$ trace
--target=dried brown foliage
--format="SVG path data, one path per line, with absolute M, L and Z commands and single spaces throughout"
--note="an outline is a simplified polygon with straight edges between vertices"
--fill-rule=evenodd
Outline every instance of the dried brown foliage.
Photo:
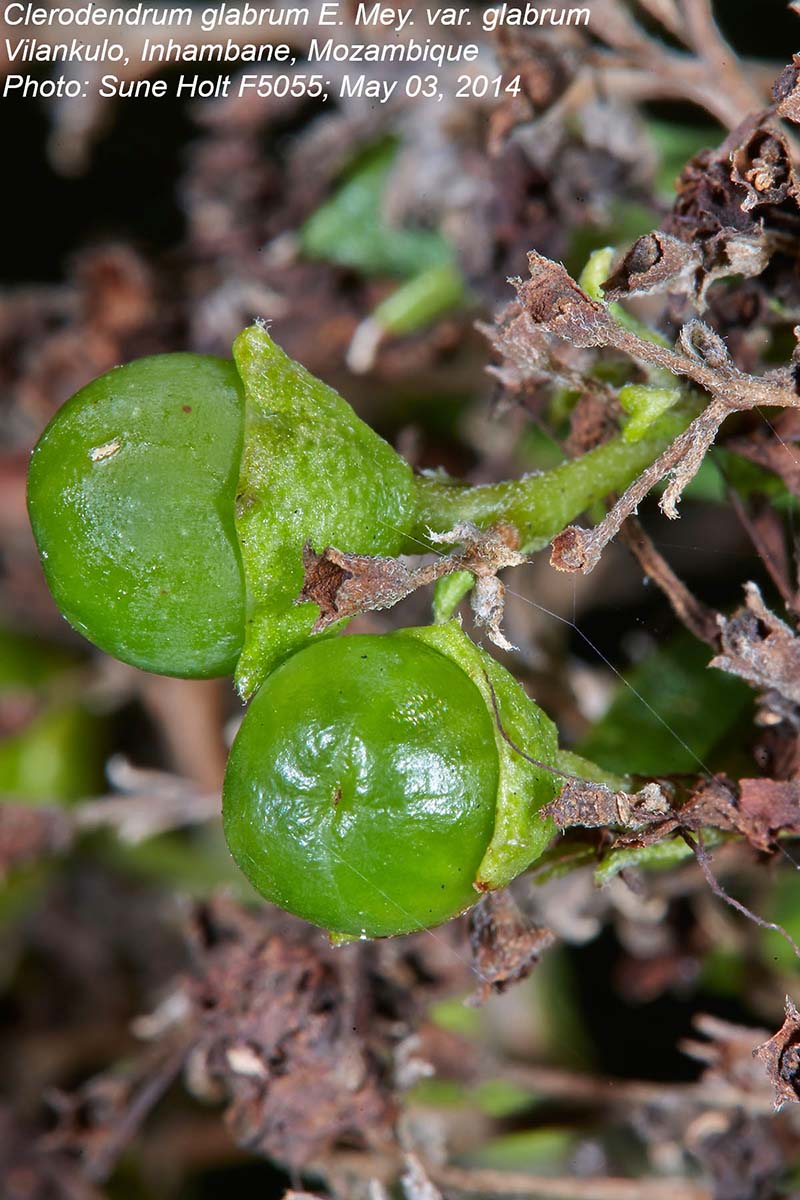
M 267 932 L 258 918 L 249 918 L 239 909 L 219 905 L 199 911 L 193 927 L 198 976 L 188 987 L 194 1033 L 189 1077 L 196 1091 L 225 1096 L 226 1116 L 238 1143 L 283 1162 L 300 1165 L 312 1161 L 341 1140 L 377 1147 L 389 1138 L 395 1107 L 392 1090 L 391 1052 L 398 1039 L 398 1029 L 376 1013 L 368 972 L 350 959 L 356 975 L 349 979 L 333 954 L 323 955 L 309 940 Z
M 787 996 L 785 1010 L 785 1019 L 781 1028 L 773 1037 L 755 1048 L 753 1052 L 764 1068 L 775 1091 L 775 1103 L 777 1108 L 785 1102 L 797 1103 L 800 1099 L 800 1081 L 797 1076 L 800 1069 L 800 1016 L 793 1002 Z
M 493 994 L 501 993 L 529 975 L 542 955 L 555 942 L 555 935 L 549 930 L 535 925 L 525 918 L 508 890 L 498 893 L 484 895 L 472 911 L 469 920 L 469 935 L 475 969 L 481 981 L 480 987 L 470 1001 L 474 1004 L 484 1003 Z
M 443 534 L 428 533 L 432 544 L 464 543 L 463 551 L 440 556 L 430 564 L 412 568 L 397 558 L 351 554 L 329 546 L 318 555 L 309 544 L 304 547 L 303 557 L 305 577 L 297 602 L 311 601 L 321 608 L 313 629 L 323 630 L 336 621 L 362 613 L 391 607 L 416 590 L 457 571 L 468 571 L 476 581 L 470 599 L 477 623 L 486 629 L 491 640 L 503 649 L 513 649 L 501 631 L 504 588 L 497 575 L 501 569 L 528 561 L 518 551 L 519 539 L 516 529 L 501 524 L 484 531 L 468 523 L 461 523 Z

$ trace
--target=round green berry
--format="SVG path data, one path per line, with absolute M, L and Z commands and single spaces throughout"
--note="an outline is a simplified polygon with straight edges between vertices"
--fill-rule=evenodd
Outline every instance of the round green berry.
M 314 923 L 336 931 L 378 936 L 437 924 L 475 902 L 473 881 L 493 828 L 498 769 L 490 719 L 478 689 L 458 666 L 424 644 L 399 637 L 356 636 L 306 647 L 276 670 L 258 692 L 237 738 L 229 761 L 224 794 L 225 832 L 234 857 L 261 894 Z
M 215 676 L 233 671 L 242 646 L 245 611 L 244 576 L 234 517 L 244 426 L 244 391 L 232 362 L 193 354 L 169 354 L 142 359 L 104 374 L 73 396 L 50 422 L 33 453 L 28 484 L 29 513 L 49 587 L 66 618 L 93 643 L 126 662 L 154 672 L 193 677 Z
M 436 925 L 473 905 L 480 889 L 501 885 L 541 853 L 554 829 L 536 813 L 553 794 L 553 776 L 520 758 L 512 764 L 486 689 L 485 665 L 490 664 L 496 696 L 513 729 L 533 742 L 532 752 L 553 763 L 557 749 L 553 726 L 510 678 L 453 625 L 432 630 L 406 630 L 383 636 L 360 635 L 311 644 L 277 667 L 256 694 L 232 748 L 224 788 L 224 830 L 235 861 L 259 892 L 276 904 L 335 933 L 366 937 L 386 936 Z

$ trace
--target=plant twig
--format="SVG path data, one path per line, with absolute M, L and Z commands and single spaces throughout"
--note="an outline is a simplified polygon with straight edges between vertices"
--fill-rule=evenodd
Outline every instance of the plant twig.
M 444 1188 L 471 1194 L 510 1196 L 527 1196 L 541 1200 L 711 1200 L 711 1192 L 706 1188 L 683 1179 L 634 1179 L 618 1177 L 592 1178 L 568 1177 L 541 1177 L 518 1172 L 506 1172 L 487 1169 L 470 1169 L 446 1166 L 442 1167 L 429 1167 L 429 1174 L 433 1182 Z
M 675 0 L 639 0 L 639 7 L 660 23 L 674 36 L 685 43 L 686 33 L 686 28 Z
M 719 630 L 715 612 L 697 599 L 662 556 L 636 516 L 631 516 L 622 529 L 621 536 L 641 567 L 646 577 L 653 581 L 667 597 L 674 612 L 681 622 L 699 639 L 714 647 L 719 645 Z
M 631 485 L 599 524 L 590 530 L 571 525 L 555 538 L 552 545 L 551 564 L 558 570 L 590 572 L 597 564 L 605 547 L 620 531 L 623 524 L 638 508 L 653 487 L 672 471 L 675 475 L 661 501 L 661 506 L 667 515 L 678 516 L 675 509 L 676 491 L 682 490 L 695 474 L 705 454 L 712 444 L 720 425 L 729 412 L 719 404 L 712 402 Z
M 705 65 L 715 88 L 725 93 L 733 109 L 739 108 L 742 115 L 759 108 L 763 101 L 742 72 L 737 55 L 723 37 L 714 18 L 710 0 L 680 0 L 689 41 L 694 51 Z
M 767 921 L 756 914 L 741 902 L 728 894 L 716 878 L 710 868 L 710 858 L 703 844 L 702 830 L 698 832 L 696 841 L 686 830 L 681 830 L 681 835 L 692 850 L 703 874 L 713 893 L 731 907 L 761 928 L 775 932 L 782 936 L 792 949 L 798 959 L 800 959 L 800 948 L 785 928 L 777 923 Z
M 752 1092 L 728 1083 L 702 1080 L 696 1083 L 675 1084 L 589 1075 L 544 1066 L 501 1063 L 495 1068 L 510 1082 L 546 1096 L 578 1103 L 625 1107 L 644 1106 L 660 1109 L 681 1109 L 687 1104 L 722 1110 L 741 1109 L 757 1114 L 772 1112 L 772 1098 L 767 1089 L 762 1093 Z
M 531 277 L 529 281 L 514 280 L 523 311 L 534 325 L 582 349 L 613 348 L 670 374 L 687 379 L 711 396 L 705 407 L 656 459 L 634 480 L 603 521 L 591 531 L 569 525 L 553 541 L 551 564 L 559 570 L 590 572 L 596 564 L 603 549 L 656 483 L 668 476 L 672 476 L 659 503 L 665 515 L 674 520 L 682 492 L 695 475 L 726 416 L 762 406 L 800 407 L 800 400 L 788 372 L 776 372 L 756 378 L 735 366 L 721 337 L 701 321 L 693 319 L 682 328 L 676 350 L 645 336 L 616 319 L 614 310 L 588 294 L 569 275 L 564 267 L 533 251 L 528 256 Z

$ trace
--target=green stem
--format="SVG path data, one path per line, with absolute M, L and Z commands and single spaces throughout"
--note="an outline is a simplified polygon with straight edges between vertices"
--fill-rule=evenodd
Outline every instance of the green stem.
M 403 283 L 376 308 L 371 318 L 384 332 L 401 336 L 425 326 L 439 316 L 463 304 L 468 294 L 464 280 L 457 266 L 452 263 L 442 263 L 429 268 Z
M 530 551 L 547 543 L 589 507 L 613 492 L 622 491 L 668 447 L 698 413 L 698 405 L 688 398 L 654 423 L 649 434 L 634 442 L 628 442 L 621 435 L 573 460 L 568 461 L 551 470 L 510 481 L 474 486 L 432 476 L 417 477 L 417 521 L 407 544 L 407 552 L 412 552 L 430 529 L 441 534 L 462 520 L 484 527 L 501 520 L 517 527 L 523 551 Z

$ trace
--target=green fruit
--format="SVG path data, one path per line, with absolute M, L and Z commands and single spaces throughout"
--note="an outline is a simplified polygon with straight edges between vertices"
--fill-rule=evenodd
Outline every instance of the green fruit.
M 67 620 L 96 645 L 128 663 L 159 673 L 200 677 L 232 672 L 242 645 L 245 614 L 243 569 L 234 523 L 234 500 L 242 449 L 245 396 L 233 364 L 219 359 L 187 354 L 172 354 L 141 359 L 96 379 L 67 401 L 49 424 L 32 455 L 28 488 L 29 512 L 50 590 Z
M 316 636 L 317 604 L 296 602 L 303 582 L 303 546 L 320 551 L 330 545 L 354 554 L 391 556 L 425 547 L 429 530 L 445 533 L 466 520 L 483 528 L 498 521 L 514 526 L 524 550 L 544 544 L 594 501 L 627 485 L 687 423 L 688 413 L 669 410 L 649 433 L 630 444 L 621 436 L 551 471 L 516 480 L 470 487 L 438 475 L 414 475 L 407 463 L 356 415 L 343 398 L 286 356 L 261 327 L 252 325 L 235 339 L 232 362 L 190 354 L 160 355 L 117 368 L 83 388 L 54 416 L 33 453 L 28 492 L 31 521 L 50 587 L 63 613 L 90 641 L 124 661 L 163 674 L 202 678 L 234 672 L 241 695 L 249 698 L 277 664 Z
M 473 905 L 480 890 L 502 885 L 540 855 L 555 830 L 537 811 L 557 790 L 557 776 L 513 751 L 497 725 L 495 702 L 506 733 L 521 739 L 529 754 L 551 764 L 557 760 L 555 727 L 505 671 L 474 646 L 455 623 L 430 629 L 406 630 L 383 636 L 354 636 L 311 644 L 279 666 L 256 694 L 231 751 L 224 789 L 224 828 L 233 857 L 254 886 L 271 901 L 325 929 L 352 936 L 386 936 L 436 925 Z
M 314 604 L 294 605 L 303 581 L 302 548 L 307 540 L 320 549 L 330 543 L 353 553 L 396 554 L 413 520 L 415 504 L 411 469 L 335 392 L 291 360 L 255 325 L 236 338 L 233 362 L 191 354 L 172 354 L 143 359 L 107 373 L 77 393 L 52 419 L 32 455 L 28 491 L 30 517 L 51 591 L 67 619 L 98 647 L 140 668 L 169 675 L 208 677 L 236 671 L 241 693 L 251 695 L 274 663 L 310 638 L 319 609 Z

